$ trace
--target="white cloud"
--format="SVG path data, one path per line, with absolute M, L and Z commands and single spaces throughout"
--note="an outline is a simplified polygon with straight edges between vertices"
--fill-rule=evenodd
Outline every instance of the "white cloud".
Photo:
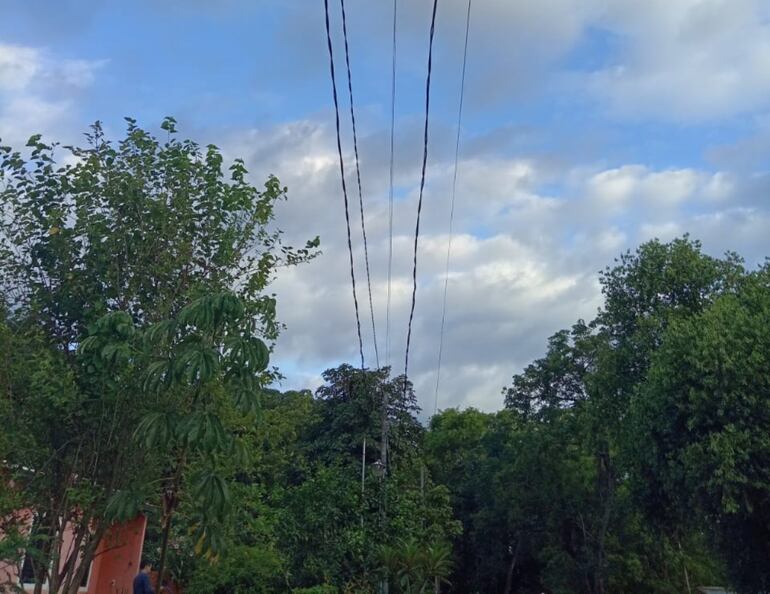
M 598 23 L 620 39 L 623 52 L 611 57 L 614 64 L 593 73 L 588 82 L 594 94 L 607 102 L 612 111 L 620 116 L 649 117 L 671 121 L 697 122 L 739 114 L 770 104 L 770 23 L 767 19 L 767 6 L 759 0 L 652 0 L 642 3 L 627 0 L 608 4 L 607 10 Z
M 13 97 L 4 102 L 0 99 L 0 136 L 4 143 L 8 143 L 16 148 L 20 148 L 33 133 L 50 131 L 56 127 L 68 114 L 72 104 L 67 101 L 49 101 L 33 96 L 22 96 Z
M 596 246 L 603 254 L 618 254 L 626 247 L 628 239 L 625 233 L 614 226 L 600 232 L 596 238 Z
M 470 46 L 468 109 L 484 109 L 490 105 L 509 105 L 512 100 L 535 99 L 566 74 L 561 67 L 574 74 L 574 62 L 563 63 L 593 35 L 604 36 L 610 41 L 588 52 L 601 52 L 576 65 L 580 69 L 592 64 L 573 78 L 568 92 L 587 94 L 621 118 L 646 119 L 689 123 L 724 119 L 770 105 L 770 19 L 766 0 L 549 0 L 535 2 L 524 0 L 494 0 L 474 5 Z M 436 62 L 437 81 L 454 80 L 461 55 L 465 2 L 448 2 L 439 13 L 437 42 L 442 59 Z M 429 5 L 422 3 L 408 3 L 403 16 L 406 51 L 422 52 Z M 387 15 L 383 12 L 365 22 L 372 32 L 381 30 Z M 387 38 L 373 35 L 382 44 Z
M 670 170 L 649 173 L 643 182 L 643 186 L 641 190 L 643 196 L 653 202 L 661 202 L 669 205 L 678 204 L 693 197 L 700 187 L 702 175 L 691 169 L 680 169 L 678 170 Z
M 78 88 L 86 88 L 92 85 L 95 80 L 97 70 L 108 64 L 108 60 L 98 60 L 94 61 L 86 60 L 64 60 L 58 66 L 53 68 L 50 74 L 56 83 L 59 79 L 63 84 Z
M 474 6 L 470 44 L 469 109 L 483 109 L 492 104 L 508 106 L 513 99 L 537 99 L 543 89 L 552 89 L 567 72 L 573 74 L 568 92 L 586 94 L 608 108 L 616 117 L 690 123 L 724 119 L 770 105 L 770 12 L 765 0 L 547 0 L 543 1 L 495 0 Z M 443 79 L 453 80 L 461 55 L 465 2 L 451 2 L 442 7 L 439 18 L 437 42 L 442 59 L 436 63 L 439 85 Z M 404 10 L 408 49 L 422 49 L 428 5 L 411 2 Z M 605 36 L 609 42 L 587 50 L 591 55 L 577 64 L 567 60 L 594 36 Z M 381 27 L 385 13 L 366 22 L 369 28 Z
M 107 63 L 103 60 L 93 61 L 77 59 L 59 59 L 45 49 L 0 43 L 0 139 L 18 148 L 33 134 L 42 133 L 46 135 L 61 134 L 64 128 L 74 115 L 75 101 L 79 92 L 93 84 L 96 72 Z
M 39 49 L 10 45 L 0 44 L 0 92 L 7 91 L 19 91 L 25 89 L 39 72 L 41 67 Z
M 648 223 L 642 224 L 639 230 L 639 238 L 643 241 L 654 239 L 658 239 L 662 241 L 669 241 L 684 233 L 680 224 L 676 222 L 666 222 L 664 223 Z
M 585 193 L 605 217 L 610 215 L 616 216 L 628 213 L 629 209 L 649 209 L 655 211 L 658 215 L 668 216 L 672 209 L 681 208 L 686 202 L 721 201 L 732 195 L 734 188 L 730 175 L 725 172 L 709 172 L 696 170 L 691 168 L 655 170 L 639 165 L 625 165 L 620 167 L 598 172 L 588 178 L 585 188 Z
M 591 177 L 588 184 L 590 193 L 605 206 L 615 211 L 625 208 L 638 187 L 640 178 L 646 174 L 645 168 L 638 165 L 628 165 L 622 167 L 600 172 Z
M 601 301 L 596 273 L 622 251 L 654 236 L 666 240 L 688 231 L 705 239 L 707 249 L 716 254 L 732 246 L 737 233 L 745 234 L 740 248 L 752 260 L 767 251 L 770 241 L 756 231 L 763 218 L 733 210 L 740 185 L 732 174 L 688 168 L 656 169 L 634 163 L 604 170 L 591 166 L 566 166 L 559 171 L 535 158 L 499 157 L 487 159 L 471 158 L 461 162 L 449 287 L 448 310 L 439 408 L 470 404 L 493 410 L 501 405 L 500 389 L 509 382 L 510 376 L 543 352 L 548 335 L 582 318 L 592 318 Z M 358 358 L 334 136 L 329 127 L 306 120 L 233 135 L 227 146 L 228 153 L 244 155 L 258 182 L 266 172 L 275 172 L 289 188 L 290 200 L 279 209 L 278 224 L 297 240 L 320 233 L 324 255 L 307 266 L 282 272 L 274 287 L 278 296 L 279 316 L 289 327 L 277 346 L 277 361 L 316 377 L 323 368 Z M 446 249 L 450 157 L 431 164 L 420 244 L 417 301 L 410 372 L 425 411 L 432 412 Z M 407 196 L 396 204 L 391 322 L 392 365 L 400 373 L 411 290 L 411 256 L 417 176 L 398 172 Z M 387 250 L 387 192 L 377 173 L 367 178 L 367 218 L 374 301 L 381 359 L 384 363 Z M 361 320 L 368 365 L 374 365 L 357 207 L 351 202 Z M 291 373 L 285 386 L 303 387 L 306 375 Z M 378 164 L 364 161 L 361 167 L 371 172 Z
M 48 90 L 52 88 L 57 89 L 63 85 L 78 88 L 85 88 L 94 83 L 96 71 L 106 64 L 107 60 L 63 59 L 53 55 L 45 49 L 0 43 L 0 92 L 19 92 L 35 87 L 38 91 L 42 88 Z

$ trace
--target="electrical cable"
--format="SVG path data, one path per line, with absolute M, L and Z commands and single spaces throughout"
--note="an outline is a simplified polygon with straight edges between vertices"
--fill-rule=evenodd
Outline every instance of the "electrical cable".
M 335 112 L 336 136 L 341 178 L 347 234 L 347 240 L 352 288 L 360 356 L 362 370 L 365 365 L 364 354 L 356 286 L 350 223 L 349 206 L 341 141 L 339 107 L 337 88 L 336 83 L 332 43 L 330 27 L 328 0 L 324 0 L 325 14 L 325 21 L 332 87 Z
M 410 313 L 408 323 L 405 357 L 404 376 L 404 391 L 406 391 L 407 385 L 409 356 L 413 321 L 416 302 L 417 280 L 417 262 L 420 222 L 426 174 L 428 150 L 429 117 L 430 97 L 430 88 L 432 68 L 432 61 L 433 43 L 435 31 L 435 23 L 438 0 L 434 0 L 430 31 L 426 84 L 425 119 L 423 141 L 423 153 L 421 177 L 416 220 L 414 242 L 412 279 L 413 283 Z
M 453 230 L 457 180 L 460 144 L 466 70 L 469 33 L 470 20 L 472 0 L 468 0 L 466 19 L 465 34 L 458 113 L 453 178 L 450 205 L 448 243 L 447 244 L 445 277 L 444 281 L 442 310 L 435 391 L 434 416 L 437 412 L 438 408 L 439 391 L 442 362 L 446 315 L 450 259 L 453 236 Z
M 346 19 L 346 14 L 344 0 L 340 0 L 346 64 L 351 119 L 356 173 L 360 211 L 360 218 L 364 250 L 366 276 L 375 355 L 377 370 L 380 366 L 378 345 L 372 295 L 367 236 L 366 231 L 363 195 L 360 170 L 356 123 L 354 107 L 353 92 Z
M 390 156 L 389 179 L 389 240 L 387 282 L 386 319 L 386 365 L 390 367 L 390 324 L 392 277 L 393 245 L 394 186 L 394 162 L 395 114 L 396 83 L 397 29 L 397 0 L 393 0 L 392 54 L 391 87 L 391 111 L 390 134 Z

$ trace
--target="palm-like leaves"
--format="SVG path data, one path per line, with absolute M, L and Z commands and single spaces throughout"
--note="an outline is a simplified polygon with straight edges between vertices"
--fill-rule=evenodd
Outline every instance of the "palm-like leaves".
M 437 543 L 429 546 L 423 550 L 422 556 L 423 568 L 428 577 L 432 580 L 435 594 L 439 594 L 441 586 L 450 584 L 448 577 L 451 573 L 452 567 L 451 549 L 446 543 Z
M 434 594 L 439 594 L 442 585 L 449 584 L 448 577 L 452 570 L 451 549 L 448 545 L 441 543 L 424 546 L 414 539 L 400 540 L 395 546 L 381 546 L 379 557 L 384 570 L 389 575 L 395 579 L 400 591 L 404 594 L 422 594 L 433 590 Z

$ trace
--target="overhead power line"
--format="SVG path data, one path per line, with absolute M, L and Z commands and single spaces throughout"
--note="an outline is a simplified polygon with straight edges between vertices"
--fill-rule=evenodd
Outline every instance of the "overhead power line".
M 397 0 L 393 0 L 392 50 L 391 91 L 390 149 L 389 186 L 389 240 L 387 282 L 386 323 L 386 365 L 390 367 L 390 355 L 391 351 L 390 340 L 390 324 L 391 302 L 393 247 L 394 180 L 394 153 L 395 119 L 396 80 L 397 32 Z
M 379 370 L 380 364 L 375 319 L 373 304 L 367 239 L 362 186 L 360 168 L 353 94 L 352 77 L 350 64 L 345 5 L 344 0 L 340 0 L 347 75 L 351 121 L 352 125 L 353 142 L 360 211 L 360 218 L 363 241 L 367 286 L 376 365 Z
M 361 365 L 363 369 L 365 364 L 358 303 L 356 285 L 350 223 L 349 206 L 342 149 L 341 144 L 339 105 L 335 74 L 334 60 L 330 27 L 328 0 L 324 0 L 325 16 L 325 22 L 328 48 L 335 115 L 336 136 L 344 203 L 344 207 L 347 235 L 347 241 L 354 307 Z
M 413 283 L 410 313 L 408 324 L 405 354 L 405 380 L 404 387 L 406 391 L 406 378 L 408 378 L 408 369 L 412 328 L 416 302 L 417 280 L 417 262 L 420 222 L 426 174 L 428 150 L 429 117 L 430 97 L 430 88 L 432 68 L 432 56 L 436 14 L 437 10 L 438 0 L 434 0 L 432 14 L 430 32 L 426 82 L 425 117 L 423 141 L 423 154 L 421 176 L 414 240 L 413 263 L 412 279 Z
M 453 178 L 450 204 L 449 227 L 446 257 L 446 261 L 442 308 L 435 391 L 434 415 L 437 413 L 442 362 L 446 315 L 450 259 L 453 237 L 453 228 L 460 144 L 465 82 L 468 47 L 469 31 L 472 0 L 468 0 L 466 20 L 464 46 L 457 123 Z

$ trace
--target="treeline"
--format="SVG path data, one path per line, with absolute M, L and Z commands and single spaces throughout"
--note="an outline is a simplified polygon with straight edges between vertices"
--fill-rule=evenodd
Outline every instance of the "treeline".
M 417 406 L 410 383 L 404 388 L 403 377 L 389 379 L 387 371 L 363 371 L 345 365 L 324 374 L 326 384 L 313 395 L 309 392 L 266 392 L 247 464 L 240 466 L 233 482 L 233 521 L 221 559 L 213 564 L 194 563 L 194 544 L 185 535 L 183 521 L 175 537 L 174 573 L 194 592 L 374 592 L 388 579 L 391 592 L 433 591 L 436 584 L 445 593 L 453 564 L 451 545 L 462 529 L 453 515 L 448 487 L 436 483 L 424 466 L 424 429 L 416 419 Z M 383 401 L 387 398 L 388 448 L 387 473 L 380 471 Z
M 698 243 L 685 238 L 666 244 L 653 241 L 624 256 L 600 275 L 605 303 L 594 320 L 577 324 L 550 337 L 545 355 L 518 374 L 503 392 L 505 410 L 492 415 L 473 411 L 447 411 L 432 420 L 425 451 L 432 477 L 452 488 L 453 511 L 464 527 L 455 547 L 457 564 L 452 578 L 458 592 L 694 592 L 699 585 L 729 585 L 740 592 L 765 593 L 770 587 L 770 344 L 770 271 L 766 266 L 750 273 L 733 253 L 720 260 L 704 255 Z
M 668 243 L 651 241 L 616 261 L 600 275 L 604 304 L 592 321 L 580 321 L 550 337 L 543 356 L 513 378 L 500 397 L 501 411 L 445 410 L 422 425 L 412 384 L 387 370 L 329 369 L 316 393 L 271 391 L 280 374 L 268 361 L 281 327 L 269 285 L 278 267 L 298 265 L 318 255 L 316 239 L 299 249 L 284 245 L 273 219 L 273 206 L 287 194 L 274 177 L 260 189 L 250 185 L 242 161 L 226 166 L 218 149 L 177 139 L 174 120 L 168 118 L 163 143 L 129 120 L 125 139 L 111 144 L 97 124 L 63 167 L 55 163 L 59 148 L 32 137 L 26 155 L 0 146 L 0 424 L 0 558 L 28 569 L 38 591 L 74 594 L 110 524 L 144 514 L 149 519 L 145 552 L 160 570 L 193 594 L 276 593 L 456 592 L 485 594 L 695 592 L 700 585 L 725 585 L 741 593 L 770 591 L 770 266 L 747 270 L 738 255 L 713 258 L 687 237 Z M 31 529 L 14 510 L 35 510 Z M 0 592 L 18 587 L 0 577 Z M 65 531 L 74 533 L 74 546 L 65 545 Z
M 652 241 L 625 255 L 600 275 L 605 303 L 592 322 L 581 321 L 550 338 L 545 355 L 516 376 L 500 396 L 505 408 L 498 413 L 451 409 L 434 416 L 426 429 L 416 421 L 417 408 L 411 386 L 383 371 L 363 371 L 347 366 L 327 371 L 317 394 L 267 392 L 253 442 L 252 463 L 237 475 L 237 529 L 219 564 L 195 567 L 190 583 L 193 592 L 278 591 L 315 587 L 318 592 L 376 592 L 387 577 L 390 592 L 539 593 L 695 592 L 702 585 L 723 585 L 741 592 L 767 592 L 770 576 L 770 457 L 770 269 L 747 270 L 735 254 L 719 259 L 705 255 L 697 242 L 684 238 L 666 244 Z M 377 476 L 385 399 L 391 446 L 387 476 Z

